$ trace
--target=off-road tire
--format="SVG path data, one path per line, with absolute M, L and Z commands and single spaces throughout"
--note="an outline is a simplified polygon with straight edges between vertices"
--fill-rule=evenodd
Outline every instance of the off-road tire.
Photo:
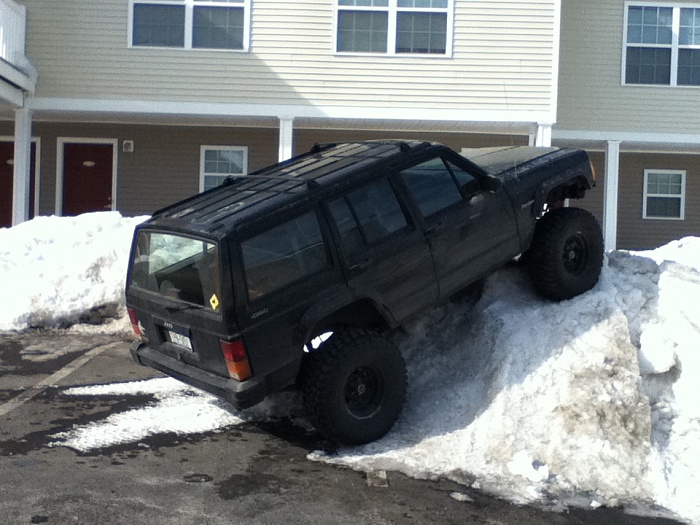
M 544 297 L 553 300 L 569 299 L 589 290 L 598 282 L 602 266 L 604 251 L 603 238 L 599 224 L 590 212 L 577 208 L 560 208 L 550 211 L 538 220 L 531 247 L 525 258 L 530 279 L 538 293 Z
M 305 408 L 310 422 L 331 441 L 344 445 L 359 445 L 373 441 L 385 435 L 392 427 L 400 414 L 405 398 L 407 380 L 405 362 L 397 347 L 389 341 L 375 333 L 360 329 L 341 329 L 315 351 L 304 356 L 300 380 Z

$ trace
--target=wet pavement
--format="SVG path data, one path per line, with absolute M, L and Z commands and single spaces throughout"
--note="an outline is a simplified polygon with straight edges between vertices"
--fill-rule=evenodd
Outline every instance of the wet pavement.
M 616 509 L 578 510 L 559 513 L 512 505 L 453 482 L 415 480 L 394 472 L 367 474 L 308 460 L 308 453 L 329 448 L 313 431 L 285 422 L 239 425 L 220 431 L 186 435 L 165 432 L 141 440 L 83 453 L 55 444 L 55 434 L 153 403 L 152 395 L 63 396 L 68 387 L 140 380 L 161 375 L 130 361 L 127 339 L 111 336 L 67 333 L 60 331 L 31 331 L 0 334 L 0 523 L 15 524 L 227 524 L 386 523 L 487 524 L 604 524 L 667 525 L 675 521 L 629 516 Z

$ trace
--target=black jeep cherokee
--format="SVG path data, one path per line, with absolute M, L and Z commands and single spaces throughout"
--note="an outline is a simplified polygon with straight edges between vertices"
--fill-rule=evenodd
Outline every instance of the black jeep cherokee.
M 401 412 L 406 390 L 406 369 L 400 351 L 382 334 L 478 280 L 521 254 L 537 292 L 553 300 L 567 299 L 590 289 L 598 280 L 604 254 L 600 228 L 590 212 L 564 206 L 565 200 L 582 198 L 595 182 L 586 152 L 552 148 L 512 147 L 470 150 L 465 157 L 440 144 L 415 141 L 373 141 L 315 146 L 310 152 L 246 176 L 228 178 L 226 184 L 161 210 L 135 230 L 125 296 L 131 321 L 142 341 L 131 347 L 134 360 L 225 399 L 240 409 L 252 406 L 271 393 L 290 386 L 300 385 L 310 421 L 330 439 L 347 445 L 373 441 L 388 432 Z M 333 333 L 322 345 L 310 344 L 318 335 Z

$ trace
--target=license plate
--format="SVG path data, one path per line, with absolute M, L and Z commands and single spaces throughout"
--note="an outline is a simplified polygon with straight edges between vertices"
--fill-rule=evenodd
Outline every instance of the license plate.
M 168 335 L 171 342 L 180 346 L 184 347 L 190 351 L 193 351 L 192 344 L 190 338 L 186 336 L 170 331 L 168 331 Z

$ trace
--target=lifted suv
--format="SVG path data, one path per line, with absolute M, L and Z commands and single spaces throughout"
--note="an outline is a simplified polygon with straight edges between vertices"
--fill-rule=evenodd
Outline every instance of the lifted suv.
M 598 281 L 603 255 L 602 234 L 594 217 L 582 209 L 563 207 L 564 199 L 579 199 L 594 185 L 592 168 L 585 152 L 552 148 L 513 147 L 470 150 L 465 157 L 440 144 L 423 142 L 373 141 L 316 146 L 308 153 L 249 175 L 227 179 L 228 183 L 159 211 L 136 229 L 127 281 L 126 298 L 132 325 L 142 340 L 131 348 L 134 360 L 221 397 L 240 409 L 252 406 L 277 390 L 300 385 L 310 421 L 330 439 L 343 444 L 362 444 L 388 433 L 401 412 L 406 390 L 406 366 L 397 347 L 381 335 L 522 254 L 536 290 L 552 300 L 568 299 L 589 289 Z M 328 332 L 333 334 L 319 346 L 310 342 Z

